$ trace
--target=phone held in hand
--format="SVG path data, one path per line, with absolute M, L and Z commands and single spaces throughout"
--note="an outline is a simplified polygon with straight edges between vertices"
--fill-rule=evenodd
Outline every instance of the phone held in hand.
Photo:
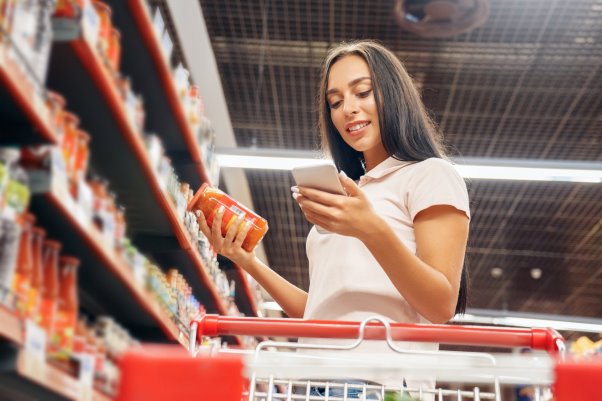
M 347 195 L 339 179 L 338 172 L 334 164 L 326 162 L 325 163 L 308 166 L 298 167 L 294 167 L 291 171 L 297 185 L 316 189 L 336 194 Z
M 335 165 L 331 163 L 325 162 L 326 163 L 308 166 L 298 167 L 292 168 L 292 174 L 297 186 L 306 187 L 316 189 L 334 194 L 343 195 L 347 195 L 339 179 L 338 172 Z M 316 225 L 316 230 L 322 234 L 329 234 L 330 232 L 321 227 Z

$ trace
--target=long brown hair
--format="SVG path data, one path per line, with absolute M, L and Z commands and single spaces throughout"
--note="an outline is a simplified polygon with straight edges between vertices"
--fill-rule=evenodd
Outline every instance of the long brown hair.
M 400 61 L 393 53 L 377 42 L 364 40 L 340 44 L 329 52 L 322 69 L 318 99 L 319 127 L 323 151 L 331 155 L 337 168 L 344 171 L 352 179 L 357 180 L 365 173 L 363 153 L 355 150 L 345 142 L 332 122 L 330 106 L 326 97 L 330 69 L 339 60 L 348 55 L 358 55 L 368 64 L 378 114 L 381 139 L 386 152 L 393 158 L 404 161 L 421 161 L 434 157 L 447 159 L 444 148 L 441 135 L 436 125 L 429 116 L 413 81 Z M 463 269 L 458 300 L 455 313 L 462 313 L 466 310 L 468 295 L 468 270 L 466 264 Z

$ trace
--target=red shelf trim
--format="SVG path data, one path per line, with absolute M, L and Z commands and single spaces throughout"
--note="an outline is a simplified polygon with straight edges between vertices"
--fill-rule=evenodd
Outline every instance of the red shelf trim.
M 178 95 L 173 76 L 162 51 L 154 30 L 151 17 L 148 12 L 148 9 L 143 0 L 129 0 L 129 4 L 132 15 L 144 42 L 159 72 L 160 81 L 163 87 L 172 110 L 176 118 L 179 128 L 191 155 L 192 161 L 196 163 L 197 169 L 202 181 L 210 183 L 210 180 L 204 167 L 200 151 L 193 132 L 187 120 L 183 106 Z
M 35 104 L 44 104 L 44 100 L 37 94 L 32 86 L 27 81 L 24 75 L 20 72 L 18 67 L 8 56 L 8 49 L 0 34 L 0 81 L 8 90 L 18 105 L 24 112 L 35 127 L 44 141 L 48 141 L 52 143 L 57 143 L 57 138 L 53 131 L 52 124 L 35 110 Z

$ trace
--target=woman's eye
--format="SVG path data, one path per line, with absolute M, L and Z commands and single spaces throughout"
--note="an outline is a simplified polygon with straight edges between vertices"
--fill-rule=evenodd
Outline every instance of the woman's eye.
M 368 97 L 371 92 L 371 90 L 367 90 L 367 91 L 360 92 L 356 95 L 361 98 L 365 98 Z
M 340 105 L 342 103 L 339 99 L 339 101 L 334 101 L 336 102 L 331 103 L 330 108 L 333 109 L 337 109 Z

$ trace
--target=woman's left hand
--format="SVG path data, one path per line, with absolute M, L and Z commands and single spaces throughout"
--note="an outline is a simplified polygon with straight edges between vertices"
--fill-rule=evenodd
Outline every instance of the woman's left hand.
M 335 233 L 359 238 L 370 233 L 375 222 L 381 219 L 376 214 L 371 204 L 363 192 L 353 180 L 341 173 L 339 179 L 348 196 L 333 194 L 319 190 L 306 187 L 291 187 L 294 197 L 308 221 L 329 231 Z

